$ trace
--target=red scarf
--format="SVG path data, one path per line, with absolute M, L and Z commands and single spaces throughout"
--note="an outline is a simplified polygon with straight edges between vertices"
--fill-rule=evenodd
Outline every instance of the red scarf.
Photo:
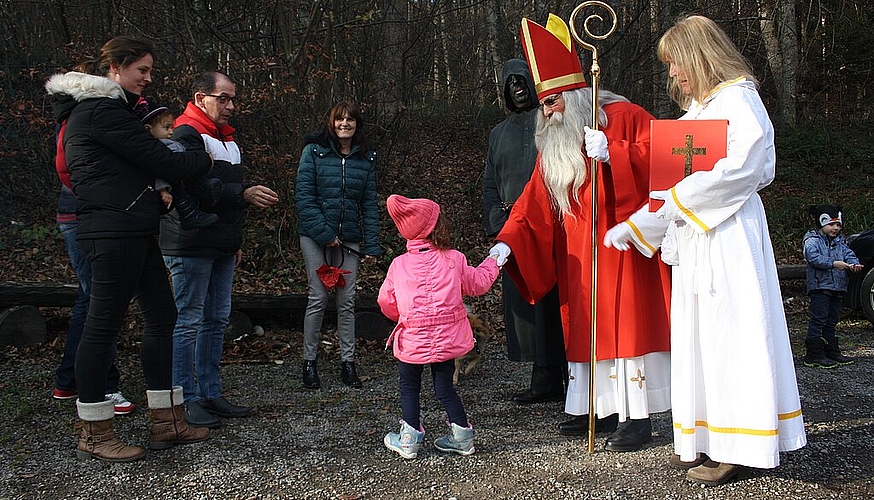
M 231 125 L 225 124 L 219 127 L 204 113 L 204 111 L 189 101 L 182 115 L 177 118 L 174 123 L 174 128 L 184 125 L 188 125 L 192 127 L 201 134 L 205 134 L 215 138 L 223 142 L 234 142 L 232 134 L 236 131 Z

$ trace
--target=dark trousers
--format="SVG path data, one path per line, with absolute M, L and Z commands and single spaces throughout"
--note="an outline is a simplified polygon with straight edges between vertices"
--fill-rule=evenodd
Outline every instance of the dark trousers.
M 78 282 L 77 296 L 70 315 L 63 357 L 56 371 L 56 380 L 55 387 L 65 390 L 78 390 L 74 374 L 74 364 L 89 307 L 91 284 L 91 266 L 89 258 L 76 238 L 77 221 L 59 223 L 59 229 L 64 239 L 69 257 Z M 118 392 L 120 375 L 114 361 L 109 370 L 106 389 L 107 393 Z
M 118 337 L 131 301 L 135 301 L 144 321 L 140 353 L 147 390 L 166 390 L 172 388 L 172 335 L 177 316 L 176 309 L 163 261 L 155 236 L 148 237 L 81 240 L 82 246 L 90 256 L 92 275 L 90 308 L 86 320 L 75 363 L 75 371 L 80 401 L 84 403 L 103 402 L 107 387 L 107 375 L 114 358 Z
M 823 338 L 829 343 L 835 338 L 836 334 L 835 329 L 841 313 L 843 304 L 843 293 L 825 290 L 814 290 L 809 293 L 810 304 L 808 309 L 810 313 L 807 340 L 813 340 Z
M 449 421 L 461 427 L 468 427 L 467 417 L 462 403 L 452 383 L 452 379 L 455 368 L 453 359 L 428 365 L 412 364 L 398 361 L 400 394 L 403 418 L 410 426 L 418 430 L 421 425 L 421 418 L 420 399 L 422 374 L 425 366 L 430 366 L 435 394 L 444 407 L 449 417 Z

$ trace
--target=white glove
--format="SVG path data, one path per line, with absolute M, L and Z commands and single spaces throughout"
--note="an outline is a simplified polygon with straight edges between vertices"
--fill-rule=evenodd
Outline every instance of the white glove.
M 610 159 L 606 135 L 599 130 L 594 130 L 587 126 L 584 127 L 585 135 L 586 156 L 590 158 L 603 163 L 609 163 Z
M 612 247 L 621 251 L 625 251 L 631 248 L 632 234 L 632 229 L 630 225 L 624 222 L 622 222 L 607 231 L 605 235 L 603 243 L 605 247 Z
M 510 247 L 506 244 L 502 242 L 498 242 L 490 249 L 489 253 L 489 257 L 496 257 L 496 262 L 498 266 L 503 266 L 506 262 L 511 253 Z
M 681 220 L 682 216 L 679 209 L 673 199 L 670 190 L 664 190 L 662 191 L 651 191 L 649 194 L 650 198 L 657 200 L 663 200 L 664 202 L 663 206 L 656 211 L 655 215 L 657 219 L 677 220 Z

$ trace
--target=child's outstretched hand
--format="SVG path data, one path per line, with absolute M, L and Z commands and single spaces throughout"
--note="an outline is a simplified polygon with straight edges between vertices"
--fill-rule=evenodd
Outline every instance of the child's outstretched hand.
M 844 261 L 834 261 L 833 266 L 836 269 L 840 270 L 844 270 L 856 273 L 862 271 L 864 266 L 861 264 L 849 264 Z

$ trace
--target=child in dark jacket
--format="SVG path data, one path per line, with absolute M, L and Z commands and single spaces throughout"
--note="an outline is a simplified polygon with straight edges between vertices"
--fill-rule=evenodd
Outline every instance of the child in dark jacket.
M 183 230 L 198 229 L 212 225 L 219 220 L 217 215 L 203 212 L 194 200 L 186 191 L 183 182 L 169 183 L 159 178 L 155 180 L 155 188 L 168 210 L 176 208 Z M 151 100 L 141 97 L 134 107 L 134 111 L 152 136 L 160 140 L 170 149 L 175 152 L 184 152 L 185 148 L 178 142 L 171 140 L 174 119 L 174 115 L 166 106 L 162 106 Z M 210 199 L 214 204 L 221 192 L 221 185 L 219 180 L 202 177 L 197 180 L 207 186 L 201 190 L 208 191 Z
M 809 207 L 809 213 L 817 219 L 819 229 L 810 229 L 805 235 L 803 241 L 804 256 L 807 262 L 806 277 L 807 292 L 810 299 L 810 317 L 806 343 L 807 353 L 804 359 L 804 365 L 809 367 L 828 368 L 852 364 L 854 360 L 841 354 L 835 331 L 842 307 L 843 299 L 848 287 L 848 272 L 860 272 L 863 266 L 840 233 L 842 228 L 842 212 L 840 207 L 829 205 L 818 205 Z
M 499 272 L 496 255 L 491 255 L 476 267 L 470 266 L 463 254 L 451 248 L 450 230 L 438 204 L 428 199 L 411 199 L 392 194 L 387 200 L 387 210 L 402 236 L 407 240 L 407 252 L 394 259 L 379 291 L 378 302 L 383 313 L 397 324 L 387 342 L 398 361 L 402 416 L 400 431 L 387 433 L 383 441 L 386 447 L 408 459 L 415 458 L 424 436 L 420 415 L 421 379 L 425 366 L 430 366 L 435 393 L 445 408 L 449 418 L 450 434 L 435 440 L 435 447 L 440 451 L 469 455 L 474 453 L 473 432 L 462 403 L 453 385 L 454 359 L 469 352 L 474 346 L 473 334 L 462 299 L 463 295 L 476 296 L 486 293 L 495 281 Z

